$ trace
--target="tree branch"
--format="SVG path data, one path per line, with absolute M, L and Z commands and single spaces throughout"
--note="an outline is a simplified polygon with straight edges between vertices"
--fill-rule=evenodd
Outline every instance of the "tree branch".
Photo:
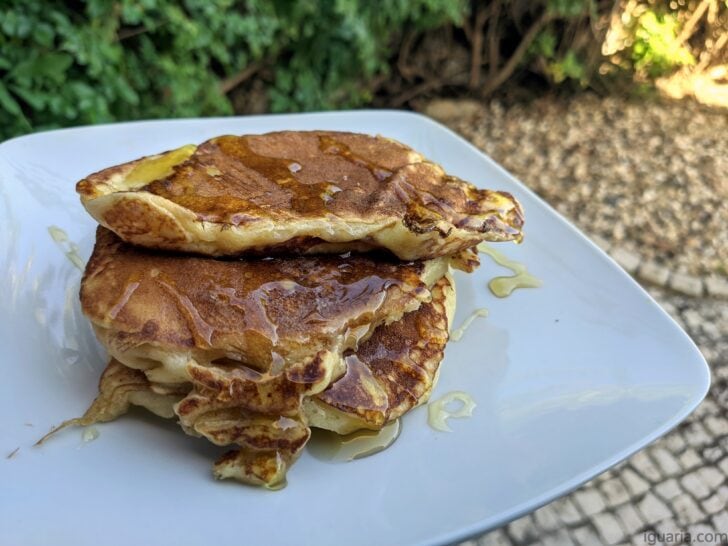
M 677 40 L 680 45 L 689 39 L 695 31 L 695 28 L 697 24 L 707 10 L 712 0 L 702 0 L 702 1 L 686 23 L 679 35 Z
M 226 94 L 234 89 L 250 78 L 262 68 L 263 63 L 259 61 L 250 64 L 236 74 L 220 82 L 220 90 L 222 94 Z
M 488 72 L 490 78 L 494 77 L 497 72 L 500 58 L 499 45 L 500 38 L 498 35 L 498 19 L 500 14 L 501 2 L 497 1 L 492 4 L 492 11 L 490 17 L 490 22 L 488 30 L 488 50 L 489 58 L 488 62 L 489 68 Z
M 504 83 L 508 79 L 510 78 L 525 55 L 529 47 L 543 27 L 550 21 L 552 17 L 548 12 L 544 12 L 531 26 L 524 35 L 520 43 L 508 60 L 498 72 L 494 76 L 489 78 L 481 92 L 483 96 L 489 95 Z
M 489 16 L 488 11 L 480 5 L 477 10 L 476 15 L 471 34 L 472 38 L 470 76 L 468 85 L 470 89 L 475 89 L 479 85 L 480 79 L 481 62 L 483 43 L 483 32 L 484 26 Z
M 412 29 L 404 37 L 400 49 L 397 61 L 397 67 L 400 73 L 405 79 L 409 79 L 416 75 L 412 67 L 408 64 L 408 60 L 416 34 Z

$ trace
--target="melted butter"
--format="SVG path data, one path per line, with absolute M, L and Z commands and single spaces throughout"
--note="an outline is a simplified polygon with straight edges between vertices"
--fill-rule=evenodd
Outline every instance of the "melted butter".
M 141 160 L 129 173 L 124 180 L 125 187 L 135 187 L 149 183 L 153 181 L 168 177 L 174 172 L 174 167 L 180 164 L 189 158 L 198 146 L 190 144 L 171 151 L 156 157 L 149 158 Z
M 340 435 L 333 432 L 320 429 L 314 429 L 311 439 L 307 445 L 309 452 L 318 459 L 330 462 L 348 462 L 379 453 L 392 445 L 400 435 L 401 427 L 399 419 L 386 424 L 381 430 L 361 430 L 345 435 Z
M 511 276 L 501 276 L 493 278 L 489 283 L 489 288 L 494 295 L 501 298 L 509 296 L 515 289 L 522 288 L 536 288 L 542 286 L 542 281 L 529 273 L 525 265 L 521 263 L 509 259 L 496 250 L 483 243 L 477 246 L 478 251 L 489 256 L 498 264 L 512 270 L 515 275 Z
M 276 483 L 270 484 L 263 484 L 263 487 L 268 490 L 273 491 L 278 491 L 284 489 L 288 484 L 286 479 L 285 478 L 280 481 Z
M 68 239 L 67 233 L 62 229 L 56 226 L 49 226 L 47 229 L 53 240 L 57 243 L 62 243 L 67 241 Z
M 68 260 L 76 267 L 83 272 L 85 266 L 84 262 L 79 254 L 79 247 L 74 243 L 69 241 L 68 235 L 63 229 L 56 226 L 48 226 L 47 230 L 53 240 L 61 249 Z
M 465 392 L 459 391 L 453 391 L 445 395 L 439 399 L 428 404 L 428 424 L 433 428 L 439 431 L 448 432 L 452 431 L 446 421 L 450 418 L 462 418 L 471 416 L 476 405 L 471 396 Z M 456 410 L 448 410 L 447 407 L 451 402 L 459 401 L 463 404 Z
M 87 427 L 83 429 L 82 436 L 83 443 L 87 443 L 95 440 L 99 437 L 100 433 L 96 427 L 90 426 L 92 427 Z
M 488 316 L 488 310 L 485 308 L 479 308 L 474 311 L 468 316 L 460 327 L 452 331 L 450 335 L 450 341 L 456 342 L 460 340 L 463 336 L 465 332 L 470 326 L 476 318 L 484 318 Z

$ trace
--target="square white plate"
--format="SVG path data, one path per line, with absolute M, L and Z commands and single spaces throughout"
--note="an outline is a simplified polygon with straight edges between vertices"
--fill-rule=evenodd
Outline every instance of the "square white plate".
M 2 382 L 0 397 L 0 533 L 6 544 L 191 544 L 277 544 L 418 545 L 450 543 L 496 527 L 573 489 L 670 430 L 695 408 L 709 387 L 708 366 L 690 339 L 627 274 L 558 214 L 486 156 L 444 127 L 417 114 L 382 111 L 141 122 L 71 129 L 25 136 L 0 145 L 0 335 Z M 278 493 L 212 480 L 210 466 L 219 449 L 185 435 L 173 425 L 137 412 L 101 427 L 99 439 L 83 444 L 78 428 L 63 432 L 39 449 L 30 446 L 54 424 L 82 413 L 94 396 L 105 359 L 78 307 L 77 294 L 81 273 L 64 254 L 75 243 L 84 262 L 92 248 L 95 224 L 78 203 L 74 183 L 90 171 L 224 133 L 256 133 L 286 129 L 336 129 L 387 135 L 407 143 L 444 166 L 450 172 L 484 187 L 511 191 L 526 210 L 526 239 L 522 245 L 499 245 L 507 256 L 523 262 L 544 282 L 541 289 L 519 291 L 500 301 L 486 289 L 488 279 L 504 272 L 483 255 L 483 265 L 474 275 L 459 275 L 457 327 L 474 308 L 487 307 L 491 316 L 476 321 L 460 342 L 449 344 L 434 399 L 452 390 L 467 390 L 478 404 L 472 419 L 451 420 L 452 433 L 437 432 L 426 425 L 426 407 L 405 415 L 401 438 L 384 453 L 347 464 L 324 463 L 305 453 L 289 473 L 289 486 Z M 69 241 L 56 243 L 49 234 L 50 225 L 64 229 Z

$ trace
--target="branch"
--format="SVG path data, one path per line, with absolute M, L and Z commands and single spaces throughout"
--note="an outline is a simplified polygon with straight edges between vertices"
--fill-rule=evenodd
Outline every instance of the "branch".
M 433 79 L 427 80 L 403 93 L 396 97 L 392 100 L 392 106 L 396 108 L 401 106 L 410 100 L 423 93 L 441 87 L 446 83 L 444 79 L 434 78 Z
M 707 68 L 713 59 L 728 42 L 728 33 L 723 33 L 714 44 L 713 47 L 705 51 L 704 56 L 702 56 L 700 63 L 696 66 L 694 72 L 699 73 Z
M 502 2 L 498 1 L 492 4 L 492 11 L 488 30 L 489 78 L 494 77 L 497 72 L 500 58 L 498 28 L 497 26 L 500 13 L 501 3 Z
M 397 67 L 400 73 L 406 79 L 412 78 L 416 73 L 408 63 L 408 60 L 416 34 L 414 30 L 410 30 L 405 36 L 402 42 L 397 62 Z
M 245 68 L 236 74 L 220 82 L 220 90 L 222 94 L 226 94 L 250 78 L 262 68 L 263 63 L 259 61 L 250 64 Z
M 712 0 L 702 0 L 695 12 L 691 16 L 680 33 L 677 40 L 680 45 L 689 39 L 695 31 L 695 28 L 697 24 L 707 10 Z
M 148 32 L 153 29 L 142 26 L 137 27 L 123 27 L 118 30 L 116 40 L 119 42 L 132 37 Z
M 496 74 L 487 81 L 481 93 L 484 97 L 490 94 L 503 84 L 506 80 L 510 78 L 525 55 L 529 47 L 543 27 L 550 21 L 552 17 L 548 12 L 544 12 L 531 26 L 524 35 L 519 45 L 505 64 Z
M 470 89 L 475 89 L 479 84 L 480 78 L 481 62 L 483 42 L 483 28 L 489 16 L 489 12 L 480 6 L 476 13 L 475 21 L 472 28 L 472 39 L 470 76 L 468 85 Z

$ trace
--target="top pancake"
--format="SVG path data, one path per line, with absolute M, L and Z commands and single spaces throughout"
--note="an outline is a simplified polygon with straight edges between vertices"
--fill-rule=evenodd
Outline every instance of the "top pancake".
M 521 207 L 510 194 L 481 189 L 445 173 L 442 168 L 401 143 L 385 138 L 352 133 L 319 131 L 305 132 L 286 131 L 260 135 L 224 136 L 106 169 L 81 180 L 76 187 L 90 215 L 128 242 L 150 247 L 220 256 L 250 252 L 261 253 L 284 250 L 304 254 L 385 248 L 404 260 L 431 258 L 455 253 L 484 241 L 520 240 L 523 221 Z

